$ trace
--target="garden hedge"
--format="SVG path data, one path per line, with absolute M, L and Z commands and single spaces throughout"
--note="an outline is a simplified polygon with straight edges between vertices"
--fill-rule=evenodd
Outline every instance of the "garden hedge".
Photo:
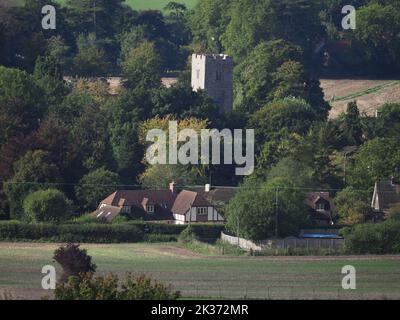
M 345 238 L 345 247 L 347 252 L 354 254 L 393 254 L 400 253 L 400 221 L 393 221 L 389 220 L 385 222 L 376 224 L 370 223 L 357 225 L 352 229 L 343 230 L 343 234 Z
M 19 221 L 0 221 L 0 240 L 5 241 L 36 241 L 59 242 L 113 243 L 124 242 L 133 242 L 148 241 L 153 242 L 157 239 L 168 241 L 176 241 L 177 237 L 186 227 L 186 225 L 177 225 L 158 223 L 149 223 L 141 221 L 133 221 L 125 223 L 116 224 L 102 223 L 66 223 L 62 224 L 40 223 L 32 224 Z M 218 238 L 223 229 L 223 225 L 209 224 L 193 224 L 193 229 L 195 233 L 200 239 L 209 240 Z

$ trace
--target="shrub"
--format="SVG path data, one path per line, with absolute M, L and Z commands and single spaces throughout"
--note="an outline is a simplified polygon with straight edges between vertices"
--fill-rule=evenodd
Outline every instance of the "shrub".
M 92 223 L 88 224 L 63 224 L 59 225 L 51 224 L 32 224 L 16 221 L 9 221 L 5 222 L 0 222 L 0 240 L 38 240 L 56 242 L 79 242 L 106 243 L 129 242 L 135 242 L 142 241 L 144 234 L 136 225 L 121 225 L 99 224 Z
M 400 204 L 396 204 L 391 207 L 390 208 L 387 214 L 387 219 L 392 220 L 400 221 Z
M 97 223 L 105 223 L 108 221 L 105 219 L 100 219 L 88 214 L 84 214 L 84 215 L 77 217 L 74 218 L 71 222 L 75 224 L 80 224 Z
M 71 276 L 76 277 L 81 277 L 85 274 L 90 273 L 94 273 L 97 267 L 92 261 L 91 256 L 87 255 L 87 251 L 84 249 L 80 249 L 78 244 L 69 243 L 64 246 L 59 247 L 54 253 L 53 259 L 60 264 L 63 270 L 62 281 L 67 281 Z
M 355 254 L 379 254 L 400 253 L 400 221 L 389 220 L 383 223 L 375 224 L 369 223 L 355 226 L 352 230 L 345 230 L 346 237 L 345 240 L 345 248 L 347 252 Z
M 112 219 L 111 223 L 114 224 L 120 224 L 125 223 L 130 221 L 131 220 L 127 217 L 123 215 L 120 214 L 118 215 L 114 218 Z
M 196 240 L 196 235 L 193 229 L 192 225 L 188 225 L 181 233 L 178 239 L 179 242 L 184 243 L 189 243 L 195 240 Z
M 34 192 L 30 194 L 24 199 L 23 203 L 23 207 L 24 217 L 27 221 L 34 222 L 42 222 L 59 221 L 66 220 L 71 212 L 71 203 L 62 192 L 56 189 L 48 189 L 46 190 L 41 190 Z
M 115 275 L 110 275 L 103 277 L 94 277 L 92 272 L 84 275 L 81 279 L 74 277 L 70 277 L 67 283 L 59 283 L 55 289 L 55 300 L 175 300 L 180 297 L 180 293 L 172 291 L 171 288 L 149 278 L 144 276 L 135 277 L 129 274 L 120 287 L 119 278 Z
M 177 235 L 159 234 L 146 234 L 144 237 L 144 241 L 151 243 L 164 242 L 176 242 L 178 241 L 178 237 Z

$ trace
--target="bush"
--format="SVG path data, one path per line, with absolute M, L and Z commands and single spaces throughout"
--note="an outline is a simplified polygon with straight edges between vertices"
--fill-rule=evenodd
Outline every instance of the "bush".
M 346 237 L 345 240 L 345 248 L 348 253 L 357 254 L 393 254 L 400 253 L 400 221 L 395 221 L 389 220 L 383 223 L 375 224 L 369 223 L 355 226 L 353 229 L 349 230 L 350 229 L 345 230 Z
M 76 242 L 99 243 L 137 242 L 143 241 L 144 234 L 136 225 L 121 225 L 99 224 L 92 223 L 79 225 L 75 224 L 64 224 L 60 225 L 50 224 L 30 224 L 17 221 L 9 221 L 5 222 L 0 222 L 0 240 L 21 240 L 28 241 L 33 240 L 39 241 L 62 242 Z
M 48 223 L 37 223 L 31 224 L 19 221 L 0 221 L 0 240 L 11 240 L 65 242 L 83 242 L 104 243 L 135 242 L 144 241 L 155 242 L 176 241 L 181 232 L 188 226 L 184 225 L 174 225 L 151 223 L 145 223 L 142 221 L 130 221 L 123 223 L 101 223 L 101 221 L 91 219 L 83 216 L 67 223 L 57 225 Z M 212 239 L 217 240 L 224 225 L 208 225 L 194 224 L 190 226 L 197 238 L 208 240 Z
M 159 234 L 146 234 L 144 237 L 144 241 L 151 243 L 172 242 L 177 242 L 178 240 L 178 235 Z
M 71 203 L 62 192 L 56 189 L 48 189 L 46 190 L 41 190 L 34 192 L 30 194 L 24 199 L 23 204 L 23 208 L 24 216 L 25 220 L 32 222 L 42 222 L 61 221 L 66 220 L 71 212 Z
M 129 274 L 125 280 L 121 285 L 117 275 L 112 275 L 101 277 L 94 277 L 92 273 L 88 273 L 81 279 L 74 277 L 70 277 L 68 283 L 59 283 L 55 289 L 55 300 L 175 300 L 180 297 L 180 293 L 172 291 L 171 288 L 149 278 L 144 276 L 135 277 Z
M 94 273 L 97 267 L 92 261 L 91 256 L 87 255 L 87 251 L 84 249 L 80 249 L 78 244 L 69 243 L 64 246 L 59 247 L 54 253 L 53 259 L 60 264 L 63 270 L 62 281 L 67 281 L 69 277 L 73 276 L 76 277 L 80 277 L 85 274 L 90 273 Z
M 192 225 L 188 225 L 181 233 L 178 239 L 179 242 L 186 244 L 191 242 L 195 240 L 197 240 L 196 237 L 196 235 L 193 229 Z
M 80 224 L 97 223 L 107 223 L 107 220 L 105 219 L 100 219 L 88 214 L 84 214 L 84 215 L 77 217 L 74 218 L 71 222 L 75 224 Z
M 392 220 L 400 221 L 400 204 L 396 204 L 396 205 L 391 206 L 388 212 L 386 217 L 387 219 Z

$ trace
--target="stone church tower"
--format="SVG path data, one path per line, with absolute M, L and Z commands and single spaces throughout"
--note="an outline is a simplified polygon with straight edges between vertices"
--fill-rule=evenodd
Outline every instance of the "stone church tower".
M 231 57 L 221 54 L 204 54 L 206 55 L 192 54 L 192 68 L 191 83 L 194 91 L 203 90 L 220 106 L 222 112 L 228 112 L 232 111 L 233 105 L 233 61 Z

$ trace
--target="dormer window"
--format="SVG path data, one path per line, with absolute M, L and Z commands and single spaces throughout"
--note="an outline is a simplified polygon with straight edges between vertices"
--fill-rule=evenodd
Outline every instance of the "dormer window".
M 129 206 L 123 206 L 121 210 L 121 213 L 131 213 L 131 207 Z
M 154 213 L 154 205 L 148 204 L 150 205 L 147 205 L 146 209 L 147 211 L 147 213 Z
M 320 202 L 316 204 L 316 210 L 319 211 L 325 211 L 325 204 L 326 203 Z

